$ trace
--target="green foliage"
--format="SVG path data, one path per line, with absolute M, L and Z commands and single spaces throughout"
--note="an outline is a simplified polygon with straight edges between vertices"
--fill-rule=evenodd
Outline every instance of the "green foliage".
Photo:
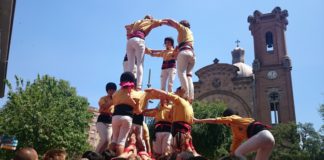
M 276 142 L 275 148 L 272 154 L 271 159 L 275 160 L 279 160 L 283 159 L 288 160 L 306 160 L 304 159 L 319 160 L 324 159 L 324 155 L 323 148 L 323 142 L 321 139 L 321 135 L 317 132 L 316 132 L 311 123 L 307 123 L 303 124 L 300 123 L 297 125 L 293 123 L 289 123 L 287 124 L 279 124 L 275 126 L 272 130 L 273 135 L 274 135 Z
M 208 124 L 194 124 L 193 126 L 192 133 L 193 143 L 197 151 L 201 154 L 210 159 L 217 159 L 225 155 L 228 155 L 228 151 L 230 146 L 231 140 L 231 136 L 229 128 L 222 125 Z M 193 106 L 195 117 L 199 119 L 208 118 L 214 118 L 220 116 L 225 109 L 225 104 L 218 102 L 212 103 L 194 102 Z
M 324 123 L 324 105 L 324 104 L 321 104 L 319 110 L 319 112 Z M 324 124 L 321 126 L 321 129 L 323 133 L 324 131 Z
M 319 131 L 320 137 L 322 143 L 321 144 L 321 148 L 320 146 L 321 150 L 321 156 L 324 157 L 324 124 L 323 124 L 320 129 Z M 323 121 L 324 123 L 324 105 L 323 103 L 320 107 L 319 111 Z
M 273 151 L 271 159 L 278 160 L 284 159 L 287 160 L 303 160 L 307 159 L 316 160 L 320 160 L 324 159 L 324 134 L 323 136 L 324 131 L 323 126 L 319 133 L 314 128 L 312 123 L 303 123 L 305 124 L 300 123 L 297 125 L 293 123 L 288 124 L 280 124 L 274 127 L 272 131 L 276 141 L 275 149 Z M 324 103 L 320 107 L 319 111 L 324 122 Z
M 7 83 L 8 87 L 9 87 L 8 100 L 0 111 L 0 132 L 16 136 L 19 141 L 17 148 L 30 146 L 35 148 L 40 155 L 44 154 L 48 149 L 63 148 L 69 153 L 69 157 L 72 157 L 83 152 L 88 149 L 87 138 L 88 125 L 91 115 L 87 110 L 89 105 L 86 99 L 77 95 L 75 88 L 71 87 L 67 81 L 62 80 L 58 80 L 53 77 L 47 75 L 40 77 L 39 75 L 33 83 L 28 82 L 24 85 L 23 80 L 17 77 L 16 78 L 16 87 L 14 90 L 11 84 Z M 10 156 L 10 151 L 0 151 L 0 157 L 6 157 Z
M 323 141 L 321 138 L 321 137 L 320 133 L 316 132 L 314 128 L 313 129 L 313 124 L 309 123 L 305 123 L 303 124 L 299 123 L 298 126 L 298 132 L 300 136 L 301 140 L 301 148 L 304 153 L 308 155 L 308 159 L 314 159 L 314 160 L 324 159 L 324 152 L 322 146 L 323 148 Z
M 275 160 L 279 160 L 283 159 L 288 160 L 292 160 L 305 159 L 304 155 L 300 152 L 300 148 L 299 143 L 300 142 L 298 133 L 297 132 L 297 125 L 293 123 L 289 123 L 285 124 L 279 124 L 273 127 L 271 131 L 274 137 L 276 142 L 275 147 L 272 153 L 271 159 Z
M 323 121 L 324 121 L 324 105 L 323 103 L 320 107 L 319 111 Z

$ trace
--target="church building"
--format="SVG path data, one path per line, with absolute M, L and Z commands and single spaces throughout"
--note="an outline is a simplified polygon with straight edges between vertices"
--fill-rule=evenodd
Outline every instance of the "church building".
M 194 82 L 195 90 L 195 99 L 207 102 L 223 101 L 229 107 L 238 111 L 241 116 L 246 117 L 252 117 L 261 122 L 274 125 L 279 123 L 296 122 L 291 75 L 291 61 L 288 55 L 286 46 L 285 33 L 288 22 L 287 18 L 288 14 L 287 10 L 282 10 L 278 6 L 269 13 L 264 14 L 259 11 L 255 11 L 252 16 L 248 16 L 249 29 L 253 37 L 254 45 L 254 61 L 251 67 L 245 63 L 244 58 L 245 50 L 238 45 L 232 51 L 232 64 L 220 63 L 215 58 L 214 63 L 199 69 L 196 73 L 199 79 L 198 82 Z

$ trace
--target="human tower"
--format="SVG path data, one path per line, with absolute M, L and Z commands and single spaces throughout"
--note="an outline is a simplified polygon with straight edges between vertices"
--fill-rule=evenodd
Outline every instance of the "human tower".
M 193 123 L 202 123 L 223 124 L 228 126 L 232 129 L 233 139 L 230 150 L 230 154 L 241 159 L 245 159 L 245 154 L 250 152 L 257 151 L 256 159 L 264 160 L 269 158 L 274 145 L 274 139 L 267 126 L 260 123 L 251 118 L 245 118 L 241 117 L 233 110 L 229 108 L 225 110 L 222 117 L 206 119 L 195 119 L 192 104 L 194 97 L 194 88 L 192 78 L 192 71 L 195 64 L 194 39 L 193 33 L 190 29 L 190 24 L 186 19 L 179 22 L 172 19 L 163 19 L 159 20 L 155 19 L 151 16 L 147 15 L 143 19 L 125 26 L 127 37 L 127 43 L 126 54 L 124 60 L 124 72 L 120 77 L 120 89 L 117 90 L 116 84 L 112 82 L 107 83 L 106 87 L 107 95 L 100 98 L 99 103 L 99 110 L 100 114 L 96 124 L 100 139 L 96 152 L 101 153 L 108 150 L 116 154 L 114 159 L 131 159 L 136 157 L 143 160 L 156 159 L 206 159 L 197 153 L 192 142 L 191 131 Z M 161 89 L 155 89 L 151 88 L 142 90 L 143 68 L 144 54 L 148 54 L 154 57 L 163 57 L 161 76 Z M 174 47 L 174 39 L 171 37 L 164 38 L 165 50 L 154 50 L 146 47 L 145 43 L 145 39 L 149 34 L 151 30 L 163 25 L 167 25 L 177 30 L 178 34 L 176 47 Z M 144 116 L 154 117 L 154 136 L 149 138 L 148 128 L 144 121 Z M 146 109 L 147 103 L 151 99 L 160 99 L 159 107 L 152 109 Z M 173 82 L 177 72 L 181 85 L 174 93 L 172 92 Z M 154 142 L 151 148 L 150 138 Z M 217 136 L 217 132 L 216 134 L 208 136 Z

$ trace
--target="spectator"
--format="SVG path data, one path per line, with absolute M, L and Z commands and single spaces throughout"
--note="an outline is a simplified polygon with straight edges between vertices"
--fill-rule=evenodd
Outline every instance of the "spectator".
M 65 160 L 67 158 L 67 154 L 65 150 L 61 149 L 51 149 L 53 150 L 48 150 L 45 154 L 43 160 Z
M 13 159 L 14 160 L 38 160 L 38 155 L 35 149 L 28 147 L 26 148 L 22 148 L 17 151 Z

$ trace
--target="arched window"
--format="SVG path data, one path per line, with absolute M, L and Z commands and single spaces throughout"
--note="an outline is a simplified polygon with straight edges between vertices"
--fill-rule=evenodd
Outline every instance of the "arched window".
M 273 48 L 274 50 L 273 45 L 274 45 L 273 42 L 273 36 L 272 32 L 266 32 L 265 39 L 266 37 L 266 42 L 267 52 L 269 53 L 273 53 Z
M 269 94 L 269 100 L 271 115 L 271 122 L 272 124 L 276 124 L 280 123 L 279 120 L 279 96 L 278 92 L 273 92 Z

